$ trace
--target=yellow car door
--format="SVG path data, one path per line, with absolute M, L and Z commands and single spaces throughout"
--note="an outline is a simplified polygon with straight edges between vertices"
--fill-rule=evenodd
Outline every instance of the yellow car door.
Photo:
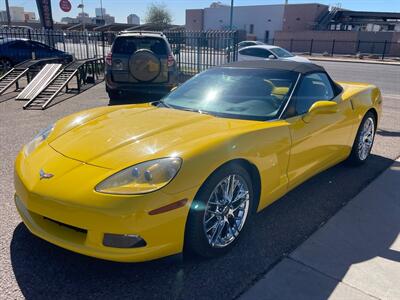
M 352 127 L 352 109 L 350 101 L 342 101 L 340 88 L 333 83 L 325 73 L 312 73 L 303 77 L 296 92 L 289 105 L 287 113 L 289 114 L 286 120 L 290 130 L 292 144 L 287 173 L 289 182 L 289 190 L 315 174 L 333 165 L 346 158 L 350 152 L 351 148 L 349 144 L 349 139 Z

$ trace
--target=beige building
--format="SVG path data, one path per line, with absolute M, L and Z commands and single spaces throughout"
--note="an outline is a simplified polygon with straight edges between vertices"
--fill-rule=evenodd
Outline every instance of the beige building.
M 294 4 L 262 5 L 234 6 L 233 15 L 233 29 L 242 30 L 246 31 L 249 39 L 254 39 L 266 41 L 274 38 L 276 32 L 284 30 L 299 31 L 312 29 L 318 21 L 321 16 L 329 11 L 329 6 L 320 4 L 312 3 L 314 4 Z M 203 9 L 190 9 L 186 10 L 186 29 L 195 31 L 206 30 L 225 30 L 229 29 L 230 23 L 230 7 L 219 3 L 213 3 L 210 7 Z
M 10 6 L 9 9 L 10 9 L 10 13 L 11 21 L 14 22 L 24 22 L 25 20 L 24 8 L 22 7 Z

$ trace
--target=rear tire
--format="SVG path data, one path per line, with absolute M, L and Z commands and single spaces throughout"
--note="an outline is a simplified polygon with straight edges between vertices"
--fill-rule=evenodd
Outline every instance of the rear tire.
M 122 98 L 120 94 L 116 91 L 111 90 L 107 90 L 107 93 L 109 97 L 109 104 L 110 106 L 115 105 L 122 104 Z
M 373 146 L 376 129 L 376 117 L 370 110 L 364 117 L 359 127 L 352 149 L 351 153 L 348 159 L 348 162 L 353 165 L 360 165 L 364 163 L 368 158 L 370 154 L 371 150 Z
M 216 257 L 227 253 L 237 242 L 239 238 L 243 235 L 243 231 L 253 211 L 254 199 L 254 195 L 250 175 L 241 165 L 234 163 L 230 163 L 217 170 L 207 179 L 198 192 L 191 206 L 186 227 L 185 238 L 185 249 L 200 256 L 207 257 Z M 229 189 L 233 186 L 233 190 Z

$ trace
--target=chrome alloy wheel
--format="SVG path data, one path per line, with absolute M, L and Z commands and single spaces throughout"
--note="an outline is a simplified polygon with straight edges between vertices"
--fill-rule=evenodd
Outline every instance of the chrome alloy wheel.
M 235 240 L 238 236 L 245 223 L 249 210 L 250 200 L 249 189 L 245 180 L 239 175 L 229 175 L 218 183 L 212 192 L 207 203 L 203 219 L 203 226 L 209 245 L 214 248 L 222 248 L 227 246 Z
M 374 121 L 372 117 L 368 117 L 365 121 L 361 132 L 360 135 L 358 147 L 358 154 L 361 161 L 365 160 L 368 156 L 371 150 L 373 144 L 375 129 L 375 125 Z

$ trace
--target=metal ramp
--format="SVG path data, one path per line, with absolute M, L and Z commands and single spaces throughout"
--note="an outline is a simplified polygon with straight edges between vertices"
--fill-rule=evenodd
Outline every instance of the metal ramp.
M 57 58 L 44 58 L 46 59 L 29 60 L 21 63 L 17 65 L 5 74 L 0 78 L 0 96 L 12 86 L 15 84 L 18 90 L 18 82 L 23 76 L 27 75 L 27 80 L 29 83 L 31 79 L 29 73 L 29 72 L 36 68 L 37 68 L 44 64 L 54 62 L 58 62 L 63 59 Z
M 27 100 L 31 99 L 35 97 L 39 94 L 58 72 L 62 66 L 61 64 L 47 64 L 25 88 L 16 98 L 18 100 Z
M 76 76 L 78 89 L 77 90 L 79 93 L 82 83 L 86 83 L 83 77 L 87 76 L 87 71 L 88 65 L 93 66 L 102 60 L 99 59 L 89 59 L 87 60 L 81 60 L 73 62 L 68 65 L 62 70 L 57 73 L 45 86 L 42 90 L 29 100 L 23 107 L 23 109 L 44 109 L 53 101 L 56 96 L 62 92 L 65 88 L 67 92 L 71 90 L 68 85 Z M 85 76 L 82 75 L 83 72 Z
M 17 83 L 19 79 L 27 73 L 29 69 L 17 69 L 13 68 L 0 78 L 0 95 L 1 95 L 6 91 L 13 85 Z

